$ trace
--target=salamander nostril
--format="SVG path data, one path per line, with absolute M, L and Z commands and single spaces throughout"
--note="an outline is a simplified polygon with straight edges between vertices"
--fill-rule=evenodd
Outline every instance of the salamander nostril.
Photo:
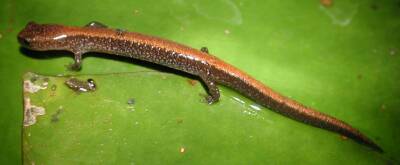
M 18 40 L 20 44 L 24 47 L 29 47 L 29 41 L 27 39 L 20 37 L 18 37 Z

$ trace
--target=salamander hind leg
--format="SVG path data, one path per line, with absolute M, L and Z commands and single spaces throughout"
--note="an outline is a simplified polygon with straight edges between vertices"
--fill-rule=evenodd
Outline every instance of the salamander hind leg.
M 82 59 L 82 54 L 84 53 L 77 52 L 79 53 L 74 53 L 74 63 L 69 65 L 69 69 L 75 71 L 79 71 L 81 69 Z
M 212 104 L 218 101 L 220 97 L 219 89 L 218 88 L 215 82 L 207 78 L 203 77 L 201 77 L 202 80 L 206 86 L 208 91 L 208 95 L 205 98 L 208 104 Z

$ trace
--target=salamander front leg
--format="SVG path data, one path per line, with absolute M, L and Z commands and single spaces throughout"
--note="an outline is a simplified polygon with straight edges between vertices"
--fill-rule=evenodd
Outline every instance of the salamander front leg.
M 199 50 L 202 52 L 209 54 L 209 51 L 207 47 L 203 47 Z
M 203 77 L 201 77 L 203 82 L 204 82 L 206 86 L 208 91 L 208 95 L 205 98 L 208 104 L 212 104 L 218 101 L 220 97 L 219 89 L 218 88 L 215 82 L 207 78 Z
M 89 22 L 89 23 L 85 25 L 85 27 L 98 28 L 106 28 L 108 27 L 104 24 L 96 21 L 93 21 Z
M 77 71 L 81 69 L 82 58 L 82 54 L 84 53 L 74 53 L 74 63 L 69 66 L 69 69 L 72 70 Z

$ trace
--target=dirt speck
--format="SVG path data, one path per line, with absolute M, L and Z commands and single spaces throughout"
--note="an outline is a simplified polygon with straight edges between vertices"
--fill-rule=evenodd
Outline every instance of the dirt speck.
M 50 88 L 51 92 L 49 93 L 50 95 L 51 96 L 56 96 L 57 85 L 55 84 L 53 84 L 53 86 L 52 84 Z
M 128 105 L 132 105 L 135 104 L 135 99 L 133 98 L 129 98 L 127 102 Z
M 362 74 L 358 74 L 357 77 L 358 81 L 359 80 L 363 79 L 363 75 Z
M 182 124 L 183 123 L 183 119 L 177 119 L 176 122 L 177 120 L 177 124 Z
M 370 5 L 370 8 L 373 10 L 378 10 L 379 8 L 380 7 L 376 4 L 374 3 Z
M 52 90 L 50 91 L 56 91 L 57 87 L 57 85 L 53 84 L 50 89 Z
M 396 48 L 392 48 L 389 50 L 389 54 L 392 56 L 396 55 L 398 51 Z
M 39 78 L 39 76 L 34 74 L 33 76 L 32 74 L 32 78 L 31 76 L 30 80 L 32 83 L 36 82 Z
M 134 9 L 136 10 L 133 10 L 133 15 L 136 16 L 140 15 L 140 11 L 138 9 Z
M 127 105 L 127 109 L 131 112 L 135 111 L 135 106 L 134 108 L 135 100 L 134 98 L 129 98 L 127 102 L 128 106 Z
M 197 81 L 192 79 L 188 79 L 187 81 L 191 86 L 195 86 L 197 83 Z
M 343 135 L 340 135 L 341 140 L 348 140 L 348 137 Z
M 324 6 L 325 7 L 332 7 L 333 5 L 333 0 L 320 0 L 320 4 Z
M 60 114 L 64 111 L 64 110 L 63 106 L 59 106 L 59 107 L 55 113 L 51 116 L 51 122 L 54 123 L 59 121 Z
M 382 104 L 379 110 L 383 112 L 384 111 L 386 110 L 386 105 L 384 104 Z
M 11 28 L 7 28 L 6 31 L 8 33 L 10 33 L 14 31 L 14 29 L 10 27 Z

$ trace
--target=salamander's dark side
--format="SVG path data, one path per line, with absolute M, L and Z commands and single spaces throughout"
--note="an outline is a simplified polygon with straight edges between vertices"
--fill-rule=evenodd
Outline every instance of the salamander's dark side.
M 211 103 L 219 100 L 219 91 L 216 85 L 218 83 L 232 88 L 236 90 L 260 104 L 295 120 L 317 127 L 336 132 L 368 146 L 379 152 L 383 151 L 378 145 L 354 128 L 340 120 L 325 114 L 318 112 L 295 101 L 281 95 L 264 85 L 247 74 L 211 55 L 204 49 L 200 51 L 171 41 L 134 32 L 128 32 L 107 28 L 97 23 L 92 23 L 84 27 L 74 27 L 50 24 L 42 24 L 30 23 L 18 34 L 18 39 L 22 46 L 30 49 L 39 51 L 56 50 L 66 50 L 75 53 L 75 62 L 74 67 L 79 69 L 82 54 L 89 52 L 98 52 L 128 57 L 147 61 L 183 71 L 200 77 L 207 86 L 209 95 L 206 100 Z

